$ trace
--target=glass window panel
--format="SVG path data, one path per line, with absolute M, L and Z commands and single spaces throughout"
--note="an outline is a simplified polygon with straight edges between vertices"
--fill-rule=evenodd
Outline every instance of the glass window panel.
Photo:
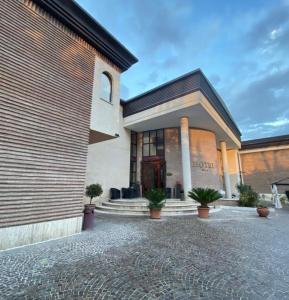
M 163 145 L 164 144 L 164 140 L 163 137 L 158 137 L 157 142 L 158 145 Z
M 164 154 L 163 149 L 159 149 L 158 147 L 157 152 L 157 156 L 161 156 L 161 158 Z
M 156 132 L 155 131 L 151 131 L 150 134 L 150 143 L 155 143 L 156 139 Z
M 163 129 L 159 129 L 161 130 L 157 130 L 157 135 L 159 138 L 163 138 Z
M 101 75 L 101 96 L 100 94 L 101 99 L 102 99 L 108 102 L 111 102 L 111 92 L 112 88 L 111 85 L 111 81 L 107 74 L 103 73 Z
M 137 134 L 136 133 L 132 133 L 131 136 L 131 142 L 134 144 L 136 144 L 136 140 Z
M 144 132 L 143 135 L 143 143 L 149 143 L 149 132 Z
M 135 157 L 137 156 L 137 149 L 136 145 L 132 145 L 132 156 Z
M 154 144 L 150 144 L 150 156 L 155 156 L 156 154 L 156 145 Z
M 143 156 L 149 156 L 149 144 L 145 144 L 144 146 L 143 144 Z

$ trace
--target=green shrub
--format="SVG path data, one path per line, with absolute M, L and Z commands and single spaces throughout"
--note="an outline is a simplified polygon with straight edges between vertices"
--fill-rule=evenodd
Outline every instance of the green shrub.
M 260 208 L 268 208 L 268 202 L 264 200 L 259 200 L 257 203 L 257 207 Z
M 244 193 L 248 193 L 253 191 L 252 187 L 249 185 L 244 184 L 240 184 L 236 186 L 238 191 L 240 194 Z
M 150 209 L 160 210 L 164 207 L 165 203 L 166 195 L 164 190 L 159 188 L 153 188 L 145 194 L 145 198 L 149 200 L 149 204 L 148 207 Z
M 280 198 L 280 202 L 281 200 L 282 205 L 286 205 L 288 202 L 288 200 L 286 196 L 284 195 L 283 194 Z
M 208 188 L 193 188 L 188 194 L 189 197 L 195 200 L 201 204 L 201 207 L 203 207 L 207 208 L 209 203 L 213 202 L 223 197 L 222 196 L 217 190 L 216 190 Z
M 237 190 L 238 190 L 240 194 L 238 204 L 243 207 L 256 207 L 257 204 L 259 200 L 259 196 L 258 193 L 255 192 L 250 185 L 240 184 L 241 185 L 237 185 Z
M 103 192 L 102 187 L 100 184 L 92 184 L 86 187 L 86 196 L 89 197 L 90 197 L 90 205 L 91 203 L 93 198 L 96 197 L 100 196 Z
M 285 193 L 287 197 L 287 198 L 289 202 L 289 191 L 285 191 Z

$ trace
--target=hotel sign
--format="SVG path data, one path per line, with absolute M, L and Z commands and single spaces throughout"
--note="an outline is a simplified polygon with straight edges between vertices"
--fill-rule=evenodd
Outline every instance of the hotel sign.
M 203 171 L 209 171 L 207 170 L 211 169 L 215 168 L 215 164 L 211 162 L 203 161 L 193 161 L 192 163 L 192 167 L 199 168 Z

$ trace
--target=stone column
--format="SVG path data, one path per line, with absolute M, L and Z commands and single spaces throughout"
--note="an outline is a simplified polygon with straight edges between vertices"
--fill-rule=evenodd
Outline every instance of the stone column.
M 191 164 L 190 153 L 189 132 L 189 120 L 187 117 L 183 117 L 180 119 L 181 135 L 181 143 L 182 163 L 183 181 L 184 195 L 184 199 L 188 198 L 188 191 L 192 190 L 191 173 Z
M 239 170 L 240 174 L 239 175 L 240 179 L 240 183 L 243 184 L 244 184 L 243 174 L 242 165 L 241 157 L 239 149 L 237 152 L 237 156 L 238 160 Z
M 226 192 L 226 196 L 227 198 L 231 198 L 232 196 L 231 189 L 230 174 L 229 176 L 228 164 L 227 153 L 226 142 L 222 141 L 220 144 L 221 148 L 222 159 L 223 169 L 224 179 Z

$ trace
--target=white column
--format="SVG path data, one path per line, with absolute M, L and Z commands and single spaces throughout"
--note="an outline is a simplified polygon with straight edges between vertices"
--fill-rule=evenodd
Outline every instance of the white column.
M 183 117 L 180 119 L 181 135 L 181 145 L 182 161 L 183 181 L 184 195 L 185 199 L 188 198 L 188 191 L 192 190 L 191 173 L 191 164 L 190 153 L 189 132 L 189 120 L 187 117 Z
M 240 183 L 243 184 L 244 184 L 243 172 L 242 167 L 242 163 L 241 158 L 240 151 L 237 152 L 238 160 L 240 175 Z
M 230 174 L 229 176 L 228 164 L 227 153 L 226 142 L 222 141 L 220 144 L 221 148 L 222 159 L 224 178 L 226 192 L 226 196 L 227 198 L 231 198 L 232 196 L 231 189 Z

